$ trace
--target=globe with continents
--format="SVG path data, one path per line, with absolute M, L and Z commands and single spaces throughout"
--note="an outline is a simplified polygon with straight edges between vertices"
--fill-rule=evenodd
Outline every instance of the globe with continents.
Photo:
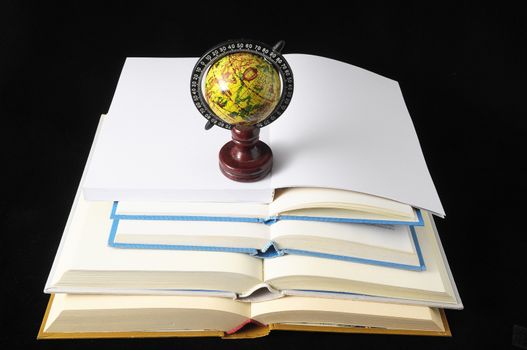
M 238 52 L 223 57 L 212 65 L 206 75 L 204 86 L 204 95 L 207 103 L 216 116 L 225 122 L 232 125 L 253 125 L 262 121 L 270 115 L 280 100 L 281 92 L 281 82 L 279 74 L 273 65 L 260 56 L 246 52 Z

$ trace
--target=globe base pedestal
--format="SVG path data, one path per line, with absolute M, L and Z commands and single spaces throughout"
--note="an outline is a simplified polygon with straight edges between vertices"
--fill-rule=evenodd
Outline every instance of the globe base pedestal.
M 241 126 L 237 125 L 231 129 L 232 140 L 224 145 L 219 152 L 219 161 L 220 169 L 225 176 L 232 180 L 240 182 L 254 182 L 259 180 L 268 175 L 272 168 L 272 160 L 273 156 L 270 147 L 259 139 L 260 129 L 253 126 Z

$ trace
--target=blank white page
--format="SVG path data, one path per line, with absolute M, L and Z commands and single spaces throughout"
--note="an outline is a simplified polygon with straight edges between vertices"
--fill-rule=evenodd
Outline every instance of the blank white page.
M 384 197 L 429 210 L 440 215 L 445 214 L 424 159 L 414 127 L 397 82 L 352 65 L 323 57 L 300 54 L 285 55 L 294 73 L 295 89 L 291 104 L 283 115 L 271 125 L 271 146 L 275 155 L 275 162 L 271 183 L 274 188 L 289 187 L 324 187 L 351 190 Z
M 269 178 L 253 183 L 241 183 L 229 180 L 220 173 L 218 155 L 221 147 L 232 138 L 229 130 L 215 127 L 208 131 L 204 130 L 206 120 L 196 109 L 190 96 L 190 81 L 192 69 L 198 58 L 128 58 L 123 68 L 110 109 L 100 133 L 83 187 L 86 200 L 186 201 L 253 202 L 271 202 L 273 193 Z M 268 128 L 261 130 L 261 139 L 268 142 Z
M 186 201 L 247 202 L 271 202 L 272 188 L 287 187 L 321 187 L 351 190 L 384 197 L 445 215 L 428 170 L 410 117 L 397 82 L 348 64 L 317 56 L 295 54 L 285 56 L 291 65 L 295 79 L 295 92 L 290 106 L 278 120 L 261 131 L 261 139 L 270 144 L 275 156 L 272 176 L 255 183 L 239 183 L 226 179 L 218 169 L 218 152 L 222 145 L 230 140 L 230 131 L 215 127 L 208 131 L 203 130 L 205 120 L 193 105 L 189 92 L 190 75 L 197 58 L 127 58 L 105 123 L 101 129 L 84 185 L 84 196 L 89 200 Z

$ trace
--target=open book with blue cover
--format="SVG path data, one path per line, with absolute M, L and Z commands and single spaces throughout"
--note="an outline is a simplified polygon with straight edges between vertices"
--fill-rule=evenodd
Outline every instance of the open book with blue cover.
M 425 266 L 414 227 L 423 225 L 422 212 L 406 205 L 382 198 L 346 191 L 306 188 L 282 189 L 270 205 L 247 203 L 192 203 L 170 202 L 114 202 L 109 217 L 113 220 L 108 245 L 118 248 L 166 249 L 237 252 L 264 258 L 272 258 L 288 254 L 312 256 L 386 266 L 400 269 L 423 270 Z M 268 216 L 268 212 L 285 214 Z
M 238 203 L 204 202 L 116 201 L 113 208 L 112 217 L 123 219 L 165 220 L 184 220 L 248 222 L 271 224 L 281 220 L 298 220 L 328 222 L 339 222 L 386 225 L 414 225 L 421 226 L 423 222 L 420 210 L 413 208 L 409 205 L 384 198 L 351 191 L 323 188 L 314 188 L 293 187 L 275 190 L 273 201 L 269 204 L 255 203 Z

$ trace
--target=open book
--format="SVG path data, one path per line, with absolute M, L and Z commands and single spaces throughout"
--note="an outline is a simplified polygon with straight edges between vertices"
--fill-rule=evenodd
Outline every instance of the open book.
M 224 252 L 148 249 L 117 249 L 107 246 L 108 234 L 113 223 L 108 216 L 113 203 L 79 200 L 82 195 L 79 191 L 71 213 L 51 272 L 45 288 L 46 293 L 147 294 L 198 295 L 219 296 L 249 300 L 266 300 L 290 295 L 317 296 L 384 301 L 449 308 L 461 308 L 460 302 L 430 214 L 423 215 L 424 226 L 414 228 L 426 270 L 417 272 L 349 261 L 334 260 L 302 255 L 288 255 L 273 259 L 261 259 L 243 254 Z
M 228 299 L 193 296 L 137 296 L 57 294 L 52 298 L 39 333 L 39 339 L 54 338 L 140 337 L 155 336 L 227 336 L 243 338 L 267 335 L 271 329 L 336 332 L 357 332 L 434 335 L 450 335 L 444 314 L 440 310 L 423 306 L 413 306 L 360 301 L 301 297 L 289 297 L 257 303 L 244 303 Z M 250 329 L 250 333 L 246 332 L 249 323 L 257 327 Z
M 400 225 L 423 225 L 421 211 L 408 205 L 387 199 L 356 192 L 323 188 L 308 188 L 296 187 L 276 190 L 273 201 L 269 204 L 251 203 L 188 202 L 151 201 L 147 202 L 135 201 L 116 201 L 112 213 L 115 218 L 128 219 L 200 221 L 229 221 L 263 223 L 269 224 L 285 220 L 362 223 L 367 224 Z
M 177 209 L 189 211 L 198 205 L 165 202 L 145 203 L 132 203 L 123 206 L 128 212 L 123 214 L 117 204 L 113 205 L 112 212 L 100 217 L 93 216 L 92 220 L 103 221 L 113 220 L 109 234 L 109 243 L 110 247 L 134 249 L 140 248 L 149 249 L 198 250 L 220 251 L 244 253 L 264 258 L 272 258 L 288 254 L 314 256 L 358 262 L 411 270 L 424 270 L 425 268 L 415 229 L 406 225 L 379 225 L 335 222 L 318 220 L 279 220 L 267 225 L 241 217 L 231 218 L 219 216 L 210 216 L 205 218 L 193 216 L 173 216 Z M 238 206 L 241 214 L 262 205 L 241 205 L 228 203 L 217 207 L 227 210 Z M 109 207 L 109 202 L 96 202 L 91 205 Z M 137 211 L 148 212 L 148 215 L 137 215 Z M 419 220 L 423 220 L 419 211 Z
M 196 62 L 196 58 L 127 58 L 110 109 L 100 133 L 82 190 L 87 200 L 124 201 L 240 202 L 271 203 L 276 193 L 275 204 L 253 216 L 264 220 L 277 216 L 309 216 L 346 218 L 341 209 L 351 209 L 376 215 L 388 216 L 388 220 L 415 221 L 416 215 L 412 208 L 420 208 L 441 216 L 444 212 L 426 165 L 413 125 L 397 82 L 342 62 L 311 55 L 294 54 L 286 56 L 295 74 L 295 95 L 289 107 L 280 119 L 261 131 L 261 139 L 270 145 L 274 154 L 273 173 L 264 180 L 253 183 L 239 183 L 226 179 L 218 169 L 218 151 L 230 138 L 230 132 L 219 128 L 203 131 L 204 120 L 193 105 L 188 89 L 189 73 Z M 321 190 L 304 195 L 303 191 L 275 191 L 297 187 L 313 189 L 333 189 L 330 193 Z M 370 204 L 380 197 L 392 200 L 390 206 Z M 344 198 L 349 195 L 334 190 L 354 191 L 352 200 Z M 365 203 L 357 194 L 368 194 L 372 196 Z M 229 217 L 237 212 L 227 212 Z M 341 203 L 355 204 L 350 207 Z

